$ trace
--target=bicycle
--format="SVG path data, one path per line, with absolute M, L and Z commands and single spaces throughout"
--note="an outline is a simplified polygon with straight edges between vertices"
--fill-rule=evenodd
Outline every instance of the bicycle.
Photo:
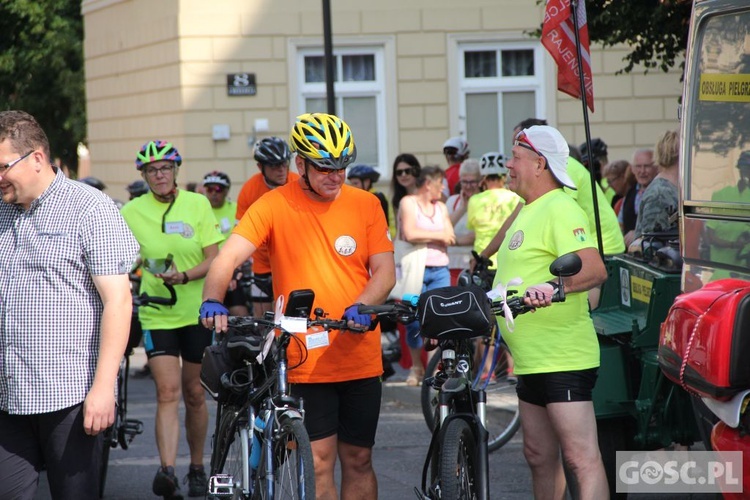
M 466 498 L 484 500 L 489 499 L 489 459 L 487 421 L 488 408 L 486 386 L 471 384 L 470 379 L 472 359 L 470 347 L 473 339 L 484 334 L 486 328 L 475 329 L 476 321 L 470 326 L 450 332 L 446 328 L 426 331 L 423 323 L 432 316 L 433 324 L 445 322 L 448 317 L 444 315 L 438 320 L 434 309 L 439 306 L 449 308 L 455 304 L 476 303 L 476 312 L 468 310 L 475 318 L 488 316 L 483 309 L 481 296 L 486 294 L 480 287 L 449 287 L 426 292 L 439 299 L 428 306 L 422 295 L 416 305 L 423 334 L 438 341 L 442 354 L 442 366 L 434 381 L 438 392 L 438 415 L 422 473 L 421 489 L 415 488 L 416 496 L 422 500 Z M 576 274 L 581 268 L 580 258 L 574 253 L 559 257 L 550 267 L 550 273 L 558 278 L 558 291 L 553 298 L 554 303 L 565 301 L 561 278 Z M 497 301 L 484 300 L 484 305 L 492 315 L 506 316 L 509 312 L 513 317 L 533 310 L 525 305 L 522 297 L 517 296 L 512 298 L 502 297 Z M 359 306 L 359 313 L 396 316 L 401 319 L 414 319 L 415 303 L 413 299 L 409 302 L 402 302 L 395 306 Z M 452 325 L 464 323 L 463 317 L 451 317 Z M 487 328 L 494 327 L 488 323 Z
M 108 462 L 111 449 L 119 447 L 123 450 L 127 450 L 130 444 L 136 436 L 143 433 L 143 422 L 136 419 L 128 419 L 127 414 L 128 377 L 130 369 L 130 356 L 140 340 L 140 336 L 132 334 L 141 330 L 131 325 L 131 337 L 121 360 L 117 376 L 117 394 L 114 423 L 103 432 L 104 436 L 100 474 L 99 497 L 103 499 L 108 469 Z M 137 283 L 133 283 L 135 286 L 132 300 L 134 311 L 141 307 L 157 307 L 161 305 L 170 306 L 176 304 L 176 293 L 173 286 L 165 284 L 170 296 L 169 298 L 155 296 L 151 296 L 146 293 L 137 294 Z M 137 321 L 137 315 L 133 314 L 132 321 Z
M 520 427 L 520 416 L 515 389 L 516 380 L 512 375 L 512 367 L 510 363 L 510 355 L 505 344 L 493 331 L 491 336 L 478 339 L 483 345 L 481 361 L 473 363 L 474 371 L 473 387 L 483 386 L 487 396 L 487 404 L 486 427 L 489 433 L 488 446 L 489 452 L 494 452 L 511 440 Z M 434 431 L 437 414 L 439 389 L 445 378 L 445 373 L 442 364 L 442 356 L 436 353 L 432 356 L 427 365 L 421 388 L 420 400 L 425 421 L 430 431 Z M 472 251 L 473 257 L 476 263 L 473 269 L 462 272 L 458 280 L 458 286 L 476 285 L 487 291 L 491 290 L 495 272 L 490 268 L 492 261 Z M 487 378 L 482 378 L 482 373 L 489 374 Z M 474 355 L 473 360 L 478 360 Z
M 286 373 L 305 361 L 305 345 L 294 335 L 294 331 L 305 331 L 313 326 L 327 330 L 354 330 L 347 327 L 347 321 L 328 319 L 322 309 L 316 308 L 314 320 L 307 317 L 309 309 L 302 307 L 297 329 L 290 331 L 283 321 L 278 325 L 268 313 L 265 318 L 245 317 L 228 317 L 230 329 L 213 352 L 223 352 L 229 355 L 235 368 L 222 374 L 219 388 L 205 379 L 202 368 L 202 383 L 219 398 L 215 431 L 212 442 L 211 467 L 207 498 L 258 499 L 315 499 L 314 463 L 309 437 L 304 426 L 304 401 L 290 395 Z M 287 348 L 291 341 L 298 342 L 304 355 L 297 366 L 288 366 Z M 291 295 L 286 313 L 293 307 Z M 274 331 L 280 332 L 273 340 Z

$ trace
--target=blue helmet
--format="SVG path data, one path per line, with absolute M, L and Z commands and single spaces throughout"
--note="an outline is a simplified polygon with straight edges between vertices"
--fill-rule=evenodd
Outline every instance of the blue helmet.
M 362 180 L 369 179 L 373 184 L 377 182 L 381 174 L 372 167 L 367 165 L 362 164 L 358 164 L 350 169 L 347 175 L 347 179 L 357 178 Z

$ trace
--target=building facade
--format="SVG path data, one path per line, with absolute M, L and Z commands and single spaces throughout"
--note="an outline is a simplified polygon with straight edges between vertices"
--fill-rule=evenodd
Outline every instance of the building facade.
M 124 196 L 124 185 L 139 177 L 134 166 L 135 154 L 142 143 L 157 138 L 172 141 L 184 157 L 179 182 L 199 181 L 208 170 L 225 170 L 233 180 L 233 194 L 258 169 L 251 157 L 254 141 L 270 135 L 286 137 L 295 117 L 301 113 L 326 110 L 322 1 L 308 0 L 83 0 L 88 130 L 92 174 L 105 180 L 113 197 Z M 331 0 L 336 111 L 351 126 L 358 149 L 357 161 L 378 167 L 382 184 L 389 183 L 393 157 L 403 152 L 412 152 L 425 164 L 446 165 L 440 149 L 447 138 L 461 134 L 467 138 L 473 157 L 494 150 L 510 153 L 512 127 L 525 117 L 543 117 L 558 128 L 573 145 L 585 141 L 581 102 L 556 91 L 556 66 L 537 39 L 528 34 L 542 24 L 544 6 L 533 0 L 407 0 Z M 601 137 L 609 146 L 609 160 L 629 159 L 634 148 L 651 146 L 665 129 L 676 129 L 678 100 L 681 90 L 679 71 L 619 74 L 627 48 L 591 48 L 596 113 L 590 114 L 592 137 Z

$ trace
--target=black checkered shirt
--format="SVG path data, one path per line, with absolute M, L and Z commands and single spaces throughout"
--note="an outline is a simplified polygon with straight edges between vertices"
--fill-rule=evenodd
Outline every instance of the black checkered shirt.
M 104 194 L 82 183 L 69 180 L 58 170 L 54 181 L 27 211 L 16 205 L 0 202 L 0 410 L 13 414 L 33 414 L 51 412 L 81 403 L 92 385 L 100 346 L 99 332 L 103 306 L 91 275 L 128 274 L 140 248 L 112 200 Z

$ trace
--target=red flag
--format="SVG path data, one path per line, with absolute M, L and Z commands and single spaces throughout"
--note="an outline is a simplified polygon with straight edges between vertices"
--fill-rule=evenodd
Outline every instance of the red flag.
M 558 68 L 558 90 L 566 93 L 575 98 L 581 98 L 581 89 L 575 41 L 574 26 L 570 4 L 571 0 L 547 0 L 542 32 L 542 43 L 556 61 Z M 584 0 L 578 0 L 577 9 L 577 21 L 581 50 L 585 92 L 589 110 L 594 111 L 593 85 L 588 30 Z

